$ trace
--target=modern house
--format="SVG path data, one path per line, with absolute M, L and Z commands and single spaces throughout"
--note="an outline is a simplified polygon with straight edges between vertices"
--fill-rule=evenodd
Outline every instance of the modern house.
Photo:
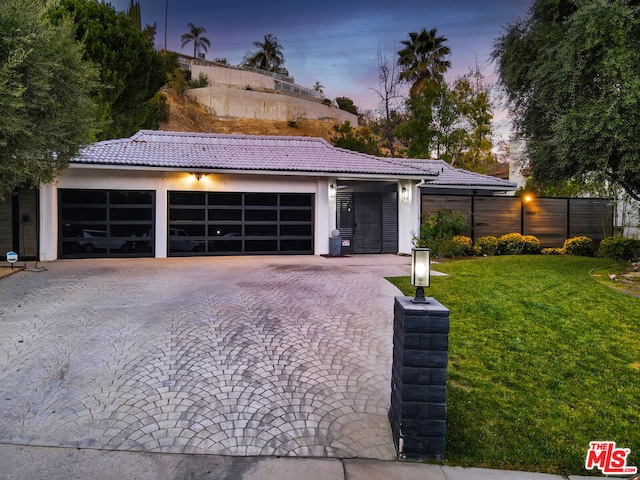
M 303 137 L 282 137 L 141 131 L 130 138 L 99 142 L 88 146 L 52 184 L 42 185 L 38 192 L 22 191 L 0 204 L 0 220 L 7 228 L 0 240 L 0 249 L 18 251 L 20 255 L 45 260 L 88 257 L 157 257 L 197 255 L 310 254 L 320 255 L 329 253 L 329 239 L 334 228 L 341 231 L 343 253 L 384 253 L 411 252 L 413 234 L 419 231 L 422 197 L 436 192 L 486 196 L 501 195 L 517 187 L 506 181 L 454 168 L 442 161 L 381 158 L 333 147 L 323 139 Z

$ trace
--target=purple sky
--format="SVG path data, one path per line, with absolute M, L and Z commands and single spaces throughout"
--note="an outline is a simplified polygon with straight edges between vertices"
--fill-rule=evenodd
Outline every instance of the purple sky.
M 345 96 L 351 98 L 361 111 L 376 108 L 378 100 L 372 89 L 377 89 L 377 50 L 385 47 L 393 58 L 410 31 L 437 28 L 438 34 L 446 37 L 451 51 L 452 68 L 447 78 L 451 80 L 465 73 L 477 63 L 489 78 L 493 77 L 494 67 L 489 58 L 493 43 L 507 24 L 520 17 L 525 17 L 532 0 L 326 0 L 319 2 L 280 0 L 252 2 L 233 0 L 168 0 L 167 49 L 190 54 L 194 52 L 191 44 L 182 49 L 180 36 L 187 31 L 187 22 L 204 27 L 211 44 L 205 58 L 226 58 L 233 66 L 240 63 L 246 51 L 254 50 L 253 41 L 262 40 L 265 34 L 272 33 L 283 47 L 286 67 L 299 85 L 310 87 L 318 80 L 324 87 L 325 97 Z M 164 47 L 165 0 L 140 0 L 143 25 L 157 23 L 156 46 Z M 130 0 L 107 0 L 118 10 L 127 9 Z

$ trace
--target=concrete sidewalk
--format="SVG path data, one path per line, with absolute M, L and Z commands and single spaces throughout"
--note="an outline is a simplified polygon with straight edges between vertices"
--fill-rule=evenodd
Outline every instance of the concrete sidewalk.
M 485 469 L 454 467 L 407 462 L 353 459 L 317 458 L 245 457 L 148 453 L 48 447 L 30 447 L 0 444 L 0 479 L 27 480 L 69 480 L 73 479 L 92 480 L 132 479 L 139 480 L 187 479 L 218 480 L 560 480 L 568 478 L 572 480 L 584 480 L 596 478 L 575 476 L 563 477 L 558 475 Z

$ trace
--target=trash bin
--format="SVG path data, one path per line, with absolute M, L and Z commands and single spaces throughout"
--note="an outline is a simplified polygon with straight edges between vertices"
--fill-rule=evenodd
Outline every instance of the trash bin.
M 342 239 L 340 235 L 340 230 L 335 229 L 331 232 L 331 236 L 329 239 L 329 252 L 330 256 L 341 256 L 341 245 Z

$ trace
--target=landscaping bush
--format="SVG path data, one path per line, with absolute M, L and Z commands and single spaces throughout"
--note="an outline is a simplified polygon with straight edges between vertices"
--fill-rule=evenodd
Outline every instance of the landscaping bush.
M 450 242 L 450 251 L 451 255 L 447 255 L 453 257 L 467 256 L 473 254 L 473 244 L 471 238 L 464 236 L 459 235 L 454 237 Z
M 480 248 L 479 254 L 490 256 L 494 256 L 497 252 L 498 246 L 498 239 L 494 236 L 484 236 L 476 239 L 475 246 Z
M 593 242 L 589 237 L 585 236 L 578 236 L 565 240 L 563 248 L 565 253 L 569 255 L 580 256 L 593 256 Z
M 624 260 L 637 261 L 640 257 L 640 239 L 635 239 L 623 237 L 608 237 L 601 241 L 598 255 L 604 257 L 616 258 Z
M 502 236 L 498 238 L 498 253 L 504 255 L 517 255 L 523 253 L 525 246 L 525 241 L 523 237 L 520 233 L 510 233 Z
M 541 245 L 539 240 L 534 236 L 530 235 L 526 235 L 522 237 L 524 242 L 524 248 L 522 254 L 540 254 L 541 250 Z
M 419 237 L 414 237 L 414 244 L 418 247 L 426 247 L 431 249 L 436 256 L 452 256 L 452 249 L 455 249 L 451 242 L 454 237 L 466 233 L 469 229 L 469 225 L 464 216 L 461 212 L 448 209 L 439 209 L 424 218 Z
M 192 79 L 188 81 L 188 84 L 189 88 L 200 88 L 208 86 L 208 77 L 202 72 L 200 72 L 197 78 L 198 79 Z
M 544 255 L 562 255 L 565 253 L 564 248 L 545 248 L 540 251 Z

